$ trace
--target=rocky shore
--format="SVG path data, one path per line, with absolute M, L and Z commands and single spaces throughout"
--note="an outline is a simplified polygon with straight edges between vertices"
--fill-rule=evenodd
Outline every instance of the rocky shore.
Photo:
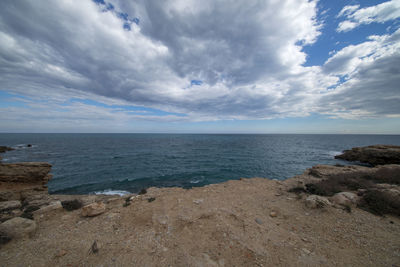
M 318 165 L 307 170 L 301 175 L 282 181 L 259 178 L 244 179 L 190 189 L 174 188 L 149 188 L 138 195 L 115 196 L 93 195 L 77 196 L 48 194 L 46 184 L 50 177 L 51 166 L 46 163 L 26 163 L 8 164 L 0 163 L 0 266 L 324 266 L 400 266 L 400 165 L 389 164 L 370 167 L 364 166 Z M 352 160 L 363 162 L 365 155 L 357 148 L 358 157 L 352 155 Z M 376 151 L 380 156 L 383 150 L 394 150 L 400 147 L 382 146 Z

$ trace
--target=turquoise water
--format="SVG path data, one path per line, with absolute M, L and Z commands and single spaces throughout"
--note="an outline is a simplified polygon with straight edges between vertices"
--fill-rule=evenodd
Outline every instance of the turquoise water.
M 17 149 L 1 155 L 4 162 L 42 161 L 51 163 L 53 178 L 49 183 L 49 192 L 54 193 L 80 194 L 115 191 L 137 192 L 141 189 L 151 186 L 163 187 L 167 186 L 194 187 L 244 177 L 267 177 L 273 179 L 285 179 L 301 173 L 307 168 L 317 164 L 332 164 L 345 162 L 334 159 L 334 155 L 345 149 L 357 146 L 377 144 L 393 144 L 400 145 L 400 136 L 388 135 L 256 135 L 153 134 L 0 134 L 0 145 L 7 145 Z M 32 143 L 30 149 L 25 146 Z

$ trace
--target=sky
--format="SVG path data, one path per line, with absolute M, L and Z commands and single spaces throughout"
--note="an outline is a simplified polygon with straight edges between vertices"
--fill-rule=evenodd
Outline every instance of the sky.
M 364 134 L 400 134 L 400 0 L 383 1 L 363 0 L 261 0 L 257 1 L 225 0 L 131 0 L 56 0 L 1 0 L 0 5 L 0 132 L 155 133 L 301 133 Z

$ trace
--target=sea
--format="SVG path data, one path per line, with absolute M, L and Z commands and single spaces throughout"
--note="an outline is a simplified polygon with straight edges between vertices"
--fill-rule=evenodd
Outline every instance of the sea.
M 400 145 L 400 135 L 329 135 L 295 134 L 7 134 L 0 134 L 0 144 L 15 148 L 15 150 L 0 154 L 4 163 L 37 161 L 51 163 L 53 178 L 48 184 L 50 194 L 119 194 L 136 193 L 147 187 L 179 187 L 188 188 L 213 184 L 235 179 L 256 177 L 283 180 L 302 173 L 306 169 L 318 164 L 349 164 L 348 162 L 334 159 L 335 155 L 340 154 L 343 150 L 358 146 L 364 146 L 376 144 L 387 144 Z

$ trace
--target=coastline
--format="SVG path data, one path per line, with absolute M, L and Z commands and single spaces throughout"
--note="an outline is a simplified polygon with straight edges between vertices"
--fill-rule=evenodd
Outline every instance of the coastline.
M 398 248 L 400 244 L 400 218 L 392 215 L 378 216 L 360 208 L 351 201 L 345 204 L 352 206 L 350 211 L 331 197 L 317 196 L 313 200 L 308 192 L 287 192 L 294 188 L 306 188 L 307 184 L 316 183 L 338 174 L 343 175 L 366 173 L 372 175 L 392 168 L 397 174 L 400 165 L 386 165 L 370 168 L 362 166 L 340 166 L 319 165 L 307 170 L 301 175 L 282 181 L 257 178 L 235 180 L 190 189 L 174 188 L 150 188 L 141 195 L 114 196 L 98 195 L 81 196 L 71 195 L 48 195 L 43 179 L 47 179 L 49 166 L 45 165 L 48 171 L 39 172 L 42 179 L 36 179 L 35 186 L 28 182 L 18 196 L 29 205 L 36 203 L 40 208 L 32 212 L 35 229 L 27 234 L 14 238 L 0 247 L 1 263 L 7 266 L 29 265 L 36 266 L 74 266 L 78 265 L 101 266 L 246 266 L 396 266 L 400 259 Z M 82 207 L 72 211 L 65 210 L 60 202 L 78 199 L 84 206 L 93 203 L 105 204 L 102 212 L 92 217 L 83 216 Z M 381 189 L 392 192 L 398 190 L 398 185 L 386 185 Z M 16 201 L 18 194 L 8 194 L 8 201 Z M 30 177 L 35 173 L 32 169 L 24 172 Z M 22 189 L 19 185 L 8 189 L 16 191 Z M 325 197 L 330 204 L 320 204 Z

